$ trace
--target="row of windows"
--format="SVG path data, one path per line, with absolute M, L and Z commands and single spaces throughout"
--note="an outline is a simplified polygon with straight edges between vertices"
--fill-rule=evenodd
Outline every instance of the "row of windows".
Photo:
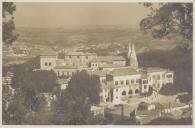
M 148 82 L 148 80 L 143 80 L 142 82 L 143 84 L 147 84 Z
M 172 78 L 172 74 L 168 74 L 170 75 L 167 75 L 167 78 Z
M 136 81 L 133 79 L 131 80 L 130 80 L 122 81 L 124 80 L 120 81 L 121 86 L 122 85 L 125 85 L 123 84 L 129 85 L 131 81 L 131 84 L 134 84 L 136 82 L 136 83 L 140 83 L 140 79 L 136 79 Z M 115 85 L 119 85 L 119 81 L 115 81 Z
M 153 79 L 161 80 L 160 79 L 160 75 L 153 75 Z
M 72 56 L 71 55 L 68 56 L 71 60 Z M 79 59 L 81 57 L 79 56 L 75 56 Z M 85 56 L 86 59 L 88 59 L 88 56 Z
M 45 66 L 52 66 L 52 63 L 50 62 L 45 62 Z
M 63 76 L 67 75 L 68 76 L 74 74 L 74 72 L 60 72 L 62 73 L 58 72 L 57 71 L 58 76 Z
M 133 91 L 131 90 L 129 90 L 128 93 L 128 95 L 132 95 L 133 93 Z M 123 96 L 127 95 L 127 92 L 125 91 L 123 91 L 122 94 Z M 138 94 L 139 93 L 139 89 L 136 89 L 135 92 L 135 94 Z M 105 99 L 108 95 L 106 94 L 104 95 Z M 117 95 L 116 98 L 118 98 Z
M 134 92 L 132 90 L 129 90 L 128 94 L 130 95 Z M 122 94 L 123 96 L 127 95 L 126 91 L 123 91 Z M 135 94 L 138 94 L 139 93 L 139 89 L 136 89 L 135 92 Z
M 98 64 L 92 64 L 92 66 L 96 66 L 97 68 Z
M 153 75 L 152 78 L 158 80 L 160 80 L 160 75 Z M 172 78 L 172 74 L 168 74 L 170 75 L 167 75 L 167 78 Z M 163 73 L 162 78 L 165 78 L 165 74 L 164 75 Z M 150 79 L 151 81 L 151 78 Z

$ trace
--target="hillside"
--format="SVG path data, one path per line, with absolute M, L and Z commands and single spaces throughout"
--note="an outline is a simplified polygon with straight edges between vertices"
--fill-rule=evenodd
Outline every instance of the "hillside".
M 183 40 L 180 36 L 172 35 L 169 36 L 162 39 L 155 39 L 148 35 L 142 33 L 138 30 L 131 28 L 123 28 L 111 26 L 93 26 L 91 27 L 71 28 L 65 29 L 67 28 L 17 28 L 17 31 L 20 35 L 17 41 L 18 42 L 24 42 L 27 44 L 32 45 L 36 45 L 34 44 L 40 45 L 61 48 L 80 47 L 84 47 L 84 50 L 92 50 L 96 51 L 101 50 L 105 50 L 111 52 L 117 52 L 115 51 L 123 52 L 127 47 L 129 42 L 131 42 L 135 44 L 137 53 L 142 52 L 148 51 L 152 49 L 159 49 L 164 50 L 171 49 L 180 44 Z

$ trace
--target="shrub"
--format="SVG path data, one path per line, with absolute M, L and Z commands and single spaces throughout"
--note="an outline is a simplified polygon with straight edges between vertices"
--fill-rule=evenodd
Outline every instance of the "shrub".
M 167 84 L 165 85 L 160 89 L 159 94 L 164 95 L 173 95 L 177 94 L 178 90 L 177 87 L 171 84 Z
M 188 94 L 183 94 L 185 95 L 179 95 L 178 97 L 181 103 L 185 103 L 191 101 L 192 99 L 192 95 Z

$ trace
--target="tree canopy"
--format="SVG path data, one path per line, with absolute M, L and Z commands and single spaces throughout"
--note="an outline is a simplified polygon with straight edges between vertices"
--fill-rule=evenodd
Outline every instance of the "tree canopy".
M 145 18 L 140 22 L 140 28 L 143 32 L 147 33 L 151 33 L 154 38 L 160 38 L 165 36 L 171 33 L 178 33 L 182 35 L 187 39 L 192 41 L 193 33 L 193 4 L 191 3 L 161 3 L 157 4 L 149 3 L 144 3 L 143 5 L 151 10 L 151 13 Z
M 17 39 L 18 35 L 19 34 L 14 33 L 15 28 L 14 17 L 13 15 L 16 10 L 16 7 L 14 3 L 12 2 L 3 2 L 3 8 L 2 12 L 3 18 L 3 34 L 2 39 L 3 37 L 3 42 L 7 45 L 11 44 Z
M 92 104 L 98 104 L 99 102 L 99 81 L 96 76 L 90 75 L 85 71 L 81 71 L 73 75 L 68 85 L 67 89 L 58 96 L 56 101 L 55 108 L 55 112 L 52 121 L 54 121 L 54 124 L 67 124 L 71 125 L 80 124 L 89 124 L 91 120 L 90 120 L 92 117 L 91 111 L 90 113 L 90 108 Z

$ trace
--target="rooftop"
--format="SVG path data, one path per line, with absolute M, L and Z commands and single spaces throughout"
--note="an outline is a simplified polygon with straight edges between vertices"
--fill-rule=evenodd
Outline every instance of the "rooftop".
M 88 71 L 90 75 L 91 74 L 97 75 L 102 77 L 107 76 L 105 75 L 109 72 L 105 70 L 100 70 L 96 71 Z
M 133 75 L 142 74 L 140 72 L 133 68 L 129 67 L 125 68 L 120 68 L 112 70 L 110 74 L 114 76 L 118 76 L 129 75 Z
M 171 70 L 169 70 L 164 68 L 156 67 L 150 67 L 145 70 L 149 73 L 156 72 L 169 71 Z
M 103 64 L 103 65 L 99 67 L 104 68 L 119 68 L 122 67 L 120 68 L 125 67 L 117 64 Z
M 91 106 L 91 111 L 101 110 L 104 109 L 103 107 L 99 106 L 93 106 L 95 105 Z
M 55 66 L 54 69 L 77 69 L 77 67 L 69 66 Z
M 119 61 L 125 61 L 125 58 L 121 56 L 99 56 L 92 61 L 93 62 L 106 62 Z
M 76 55 L 74 56 L 78 55 L 82 56 L 87 55 L 97 55 L 95 53 L 83 52 L 68 52 L 64 54 L 67 55 L 74 55 L 72 56 Z
M 41 51 L 40 55 L 43 56 L 56 56 L 57 55 L 56 52 L 49 50 L 48 51 L 44 50 L 46 51 Z

